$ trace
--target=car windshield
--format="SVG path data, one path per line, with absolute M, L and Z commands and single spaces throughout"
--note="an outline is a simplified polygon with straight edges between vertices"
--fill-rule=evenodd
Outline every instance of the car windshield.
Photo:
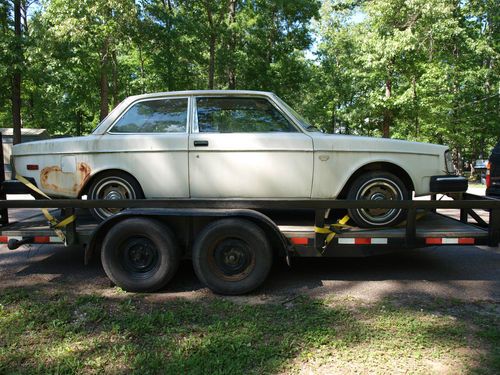
M 313 125 L 305 118 L 296 111 L 285 102 L 283 100 L 276 96 L 273 97 L 292 114 L 296 119 L 299 123 L 300 126 L 305 130 L 309 132 L 320 132 L 320 129 Z

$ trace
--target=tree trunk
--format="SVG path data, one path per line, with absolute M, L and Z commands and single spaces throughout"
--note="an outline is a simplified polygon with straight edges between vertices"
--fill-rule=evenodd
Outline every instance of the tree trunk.
M 139 53 L 140 66 L 141 86 L 141 93 L 144 94 L 145 92 L 145 73 L 144 64 L 145 60 L 143 56 L 141 44 L 138 45 Z
M 103 45 L 101 50 L 100 85 L 100 119 L 101 121 L 108 115 L 109 111 L 109 97 L 108 74 L 109 57 L 108 55 L 109 45 L 109 41 L 107 38 Z
M 216 37 L 214 33 L 212 33 L 211 32 L 209 44 L 210 42 L 209 49 L 209 68 L 208 85 L 208 89 L 214 89 L 214 85 L 215 65 L 215 53 L 216 41 Z
M 416 78 L 414 75 L 412 78 L 413 99 L 414 118 L 415 130 L 415 134 L 418 139 L 419 136 L 419 105 L 418 101 L 417 92 Z
M 229 38 L 229 46 L 228 44 L 230 60 L 229 58 L 228 77 L 228 85 L 229 89 L 236 89 L 236 63 L 235 58 L 236 40 L 236 36 L 233 28 L 231 28 L 231 32 Z M 236 21 L 236 10 L 237 0 L 229 0 L 229 19 L 230 25 L 234 25 Z
M 334 102 L 332 105 L 332 109 L 331 124 L 332 134 L 335 134 L 336 126 L 336 106 Z
M 15 40 L 13 45 L 15 58 L 11 83 L 12 118 L 13 124 L 13 144 L 17 144 L 21 142 L 21 129 L 22 125 L 21 114 L 21 83 L 22 85 L 21 67 L 23 60 L 22 40 L 21 39 L 22 35 L 21 22 L 21 0 L 14 0 L 14 22 Z
M 383 117 L 383 124 L 382 129 L 383 137 L 385 138 L 389 138 L 390 136 L 390 130 L 392 126 L 393 118 L 392 110 L 388 108 L 386 103 L 386 107 L 384 108 Z M 386 81 L 385 86 L 386 89 L 385 96 L 387 100 L 391 98 L 392 90 L 392 83 L 390 78 L 389 77 Z
M 165 37 L 166 39 L 165 43 L 166 45 L 165 51 L 167 56 L 165 60 L 166 72 L 166 76 L 164 80 L 168 91 L 174 91 L 174 77 L 175 73 L 173 68 L 174 66 L 174 61 L 176 58 L 174 55 L 172 45 L 172 38 L 171 34 L 173 29 L 172 26 L 172 4 L 171 0 L 162 0 L 163 7 L 166 17 L 164 20 L 167 32 Z
M 277 19 L 276 13 L 276 9 L 273 9 L 271 15 L 270 20 L 271 24 L 268 36 L 267 62 L 269 66 L 272 64 L 273 60 L 273 55 L 274 45 L 276 40 L 277 34 L 276 17 Z
M 76 134 L 77 136 L 81 136 L 82 134 L 82 129 L 83 117 L 82 113 L 80 109 L 77 109 L 75 116 L 76 128 Z
M 112 56 L 112 77 L 113 83 L 112 81 L 113 87 L 113 101 L 112 106 L 115 107 L 119 102 L 119 91 L 118 70 L 118 62 L 116 54 L 116 51 L 113 51 Z

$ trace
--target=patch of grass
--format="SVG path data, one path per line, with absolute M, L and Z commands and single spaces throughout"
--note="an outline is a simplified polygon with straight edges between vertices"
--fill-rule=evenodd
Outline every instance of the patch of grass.
M 204 299 L 197 301 L 177 300 L 159 303 L 147 302 L 140 296 L 126 295 L 116 299 L 94 295 L 76 296 L 68 292 L 53 294 L 16 289 L 4 291 L 0 297 L 0 373 L 99 373 L 106 372 L 141 373 L 191 373 L 236 374 L 310 371 L 328 373 L 344 368 L 348 372 L 384 373 L 394 371 L 417 373 L 441 372 L 444 368 L 486 374 L 500 372 L 500 336 L 497 310 L 481 305 L 463 309 L 461 303 L 441 301 L 423 307 L 401 306 L 390 301 L 367 306 L 355 301 L 342 301 L 314 299 L 302 297 L 284 305 L 275 303 L 256 305 L 235 304 L 223 298 Z

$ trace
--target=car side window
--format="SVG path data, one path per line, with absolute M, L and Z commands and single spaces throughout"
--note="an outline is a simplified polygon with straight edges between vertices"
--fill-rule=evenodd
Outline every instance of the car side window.
M 274 132 L 297 132 L 296 128 L 265 98 L 250 98 L 238 97 L 234 98 L 222 97 L 197 98 L 197 114 L 199 133 L 251 133 Z
M 187 114 L 188 98 L 176 98 L 174 99 L 163 99 L 142 101 L 135 104 L 127 110 L 127 111 L 115 124 L 110 131 L 114 133 L 175 133 L 186 132 L 187 122 Z

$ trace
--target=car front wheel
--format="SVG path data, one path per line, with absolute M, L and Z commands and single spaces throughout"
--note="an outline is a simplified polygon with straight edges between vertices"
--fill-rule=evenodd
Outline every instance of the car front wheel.
M 410 196 L 410 192 L 400 178 L 389 172 L 376 171 L 363 174 L 354 181 L 349 190 L 347 196 L 347 200 L 408 200 Z M 360 227 L 379 227 L 396 225 L 405 219 L 406 213 L 403 209 L 389 209 L 373 208 L 371 209 L 359 208 L 357 209 L 348 209 L 348 213 L 352 220 Z
M 140 199 L 144 198 L 140 184 L 132 177 L 125 173 L 117 171 L 110 171 L 102 174 L 93 181 L 88 191 L 88 199 L 95 200 L 113 200 L 136 199 Z M 121 208 L 110 208 L 100 207 L 90 209 L 91 214 L 100 222 L 114 215 L 122 210 Z

